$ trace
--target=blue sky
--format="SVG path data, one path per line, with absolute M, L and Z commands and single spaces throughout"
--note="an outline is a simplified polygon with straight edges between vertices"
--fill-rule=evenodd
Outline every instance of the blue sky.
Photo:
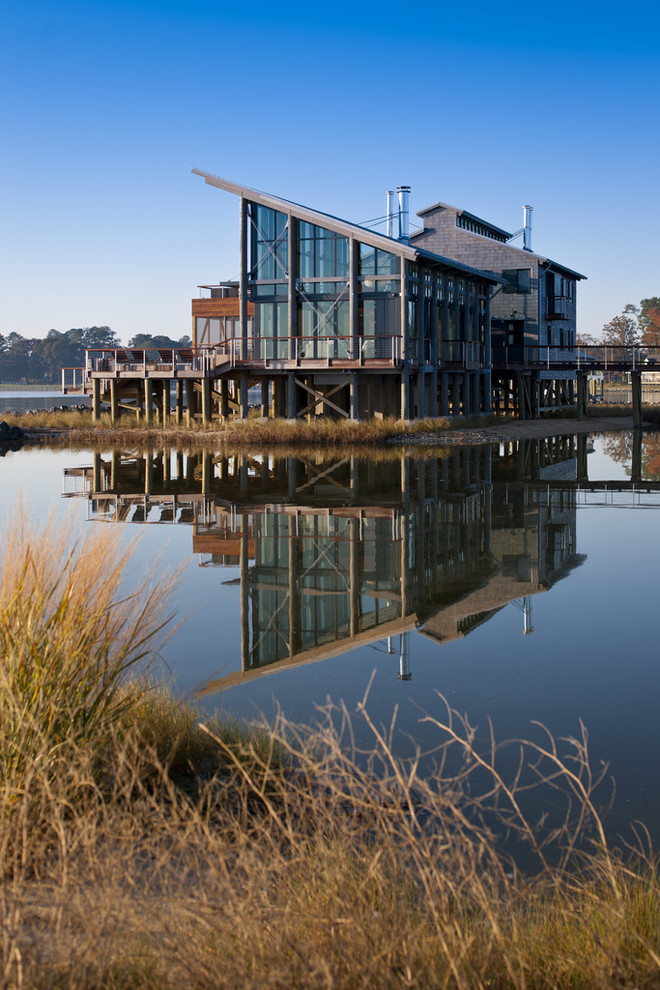
M 195 167 L 357 222 L 383 214 L 386 188 L 411 185 L 411 214 L 439 200 L 460 206 L 513 232 L 522 225 L 522 204 L 534 205 L 533 249 L 589 276 L 579 289 L 579 329 L 595 333 L 626 304 L 660 293 L 658 176 L 660 76 L 659 9 L 653 2 L 632 2 L 615 10 L 596 3 L 419 3 L 413 6 L 339 1 L 327 7 L 288 2 L 235 5 L 211 0 L 66 0 L 7 6 L 0 20 L 0 174 L 2 233 L 0 244 L 0 332 L 42 337 L 49 330 L 107 323 L 125 341 L 137 331 L 179 336 L 190 331 L 190 300 L 199 285 L 237 276 L 237 200 L 190 174 Z

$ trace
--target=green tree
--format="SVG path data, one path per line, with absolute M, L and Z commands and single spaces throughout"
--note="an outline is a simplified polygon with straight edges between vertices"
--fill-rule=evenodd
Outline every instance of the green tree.
M 603 327 L 601 332 L 603 343 L 609 346 L 616 346 L 630 348 L 641 342 L 641 335 L 637 315 L 639 311 L 633 304 L 627 304 L 621 314 L 616 316 Z
M 643 343 L 650 347 L 660 347 L 660 297 L 652 297 L 641 300 L 640 311 L 638 320 L 641 331 Z
M 145 348 L 169 348 L 186 347 L 191 346 L 192 341 L 190 337 L 186 335 L 176 340 L 165 335 L 153 335 L 142 333 L 134 335 L 129 341 L 127 346 L 138 349 Z

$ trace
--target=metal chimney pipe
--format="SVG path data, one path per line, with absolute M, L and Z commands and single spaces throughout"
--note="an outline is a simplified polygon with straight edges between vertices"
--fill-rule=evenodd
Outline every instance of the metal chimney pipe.
M 523 206 L 524 218 L 523 245 L 523 249 L 530 251 L 532 250 L 532 219 L 531 215 L 533 211 L 533 207 L 529 205 Z
M 387 198 L 387 236 L 394 238 L 395 192 L 389 189 L 386 194 Z
M 399 203 L 399 240 L 405 241 L 409 241 L 409 206 L 410 186 L 399 186 L 397 188 Z

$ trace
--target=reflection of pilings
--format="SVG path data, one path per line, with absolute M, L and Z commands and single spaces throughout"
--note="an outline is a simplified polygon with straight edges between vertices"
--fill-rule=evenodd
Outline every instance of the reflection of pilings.
M 640 425 L 633 430 L 632 456 L 631 475 L 631 482 L 641 482 L 642 469 L 642 441 L 643 433 Z
M 410 651 L 409 632 L 405 632 L 400 635 L 399 669 L 398 680 L 407 681 L 411 680 L 412 675 L 410 667 Z
M 298 567 L 300 542 L 297 538 L 297 516 L 289 516 L 288 521 L 288 558 L 289 584 L 288 588 L 289 606 L 288 628 L 289 636 L 289 654 L 292 659 L 300 651 L 301 645 L 300 610 L 300 596 Z
M 249 595 L 248 572 L 249 556 L 248 533 L 241 533 L 240 556 L 240 609 L 241 631 L 241 662 L 243 671 L 249 670 L 250 665 L 249 628 Z M 242 516 L 242 525 L 245 526 L 246 517 Z
M 631 371 L 631 378 L 632 397 L 633 413 L 633 424 L 635 429 L 641 429 L 642 425 L 642 398 L 641 375 L 641 371 Z
M 116 490 L 118 482 L 118 475 L 120 464 L 120 456 L 117 450 L 113 449 L 111 456 L 111 470 L 110 487 L 112 491 Z
M 209 451 L 206 450 L 202 452 L 202 494 L 210 494 L 211 490 L 212 474 L 212 459 Z
M 587 437 L 586 433 L 577 435 L 577 481 L 588 481 Z
M 349 526 L 350 541 L 349 574 L 350 618 L 349 631 L 352 638 L 359 632 L 360 577 L 359 564 L 359 524 L 357 519 L 349 519 Z
M 240 455 L 239 472 L 239 485 L 241 496 L 247 496 L 249 483 L 248 464 L 248 458 L 244 455 Z
M 153 451 L 148 451 L 145 456 L 145 477 L 144 492 L 148 495 L 153 491 Z
M 532 606 L 530 597 L 526 596 L 523 600 L 523 616 L 524 620 L 523 631 L 526 636 L 534 632 L 534 628 L 532 622 Z
M 98 493 L 101 488 L 101 457 L 100 453 L 93 453 L 93 475 L 92 484 L 93 492 Z
M 286 467 L 288 468 L 288 494 L 291 499 L 295 499 L 296 495 L 297 482 L 298 462 L 296 458 L 291 457 L 287 459 Z

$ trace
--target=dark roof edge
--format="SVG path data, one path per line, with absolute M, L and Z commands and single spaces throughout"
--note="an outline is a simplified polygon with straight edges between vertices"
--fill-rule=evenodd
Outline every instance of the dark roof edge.
M 238 196 L 285 212 L 292 213 L 300 219 L 326 227 L 345 236 L 352 232 L 361 241 L 391 252 L 395 251 L 412 262 L 420 255 L 438 263 L 489 281 L 495 285 L 504 280 L 490 272 L 486 272 L 430 252 L 407 243 L 370 230 L 352 222 L 301 205 L 288 200 L 241 185 L 193 167 L 192 172 L 204 178 L 206 183 Z

